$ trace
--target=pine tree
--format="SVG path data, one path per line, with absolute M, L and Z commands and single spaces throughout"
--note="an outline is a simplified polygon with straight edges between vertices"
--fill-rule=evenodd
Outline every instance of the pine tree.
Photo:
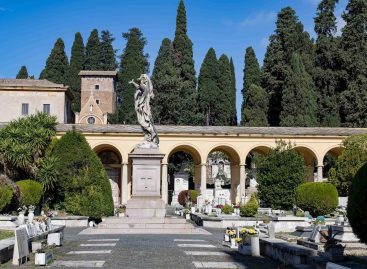
M 343 50 L 343 68 L 347 73 L 347 89 L 341 94 L 342 114 L 342 119 L 347 127 L 367 127 L 367 109 L 366 105 L 367 95 L 367 64 L 366 60 L 367 50 L 367 30 L 366 26 L 367 16 L 367 1 L 363 0 L 350 0 L 347 6 L 346 11 L 343 15 L 346 24 L 342 31 L 341 46 Z
M 77 112 L 80 111 L 81 85 L 81 80 L 78 74 L 83 69 L 85 58 L 85 52 L 83 40 L 81 35 L 78 31 L 75 36 L 71 51 L 71 55 L 70 62 L 68 80 L 69 78 L 69 84 L 70 88 L 74 95 L 72 106 L 73 111 Z
M 339 0 L 322 0 L 319 5 L 317 11 L 317 15 L 315 19 L 315 31 L 318 36 L 316 43 L 315 69 L 314 76 L 315 84 L 319 92 L 318 95 L 318 118 L 321 126 L 340 126 L 340 107 L 338 97 L 341 86 L 342 88 L 341 71 L 341 65 L 339 49 L 339 42 L 335 35 L 337 30 L 336 19 L 334 12 L 335 6 Z
M 113 123 L 136 124 L 137 122 L 134 106 L 134 96 L 135 90 L 134 86 L 128 83 L 133 79 L 137 80 L 141 74 L 149 72 L 148 54 L 144 54 L 144 47 L 147 42 L 140 29 L 136 28 L 131 28 L 128 33 L 123 33 L 123 37 L 127 40 L 126 46 L 121 56 L 120 69 L 118 76 L 119 87 L 117 93 L 118 98 L 122 100 L 115 114 L 110 116 L 109 121 Z
M 106 30 L 101 32 L 101 39 L 100 43 L 101 47 L 101 70 L 112 71 L 116 70 L 117 65 L 115 55 L 115 51 L 113 48 L 112 42 L 115 40 L 110 32 Z
M 255 127 L 261 127 L 268 126 L 267 116 L 268 104 L 268 96 L 266 92 L 262 87 L 252 83 L 246 92 L 246 98 L 245 105 L 243 109 L 242 123 L 244 126 Z
M 231 99 L 232 115 L 232 119 L 230 125 L 235 126 L 237 125 L 237 119 L 236 100 L 236 84 L 235 69 L 232 57 L 230 59 L 231 78 L 231 86 L 232 90 L 231 92 L 232 96 Z
M 180 0 L 180 2 L 177 13 L 175 37 L 173 43 L 175 64 L 180 80 L 179 91 L 180 101 L 177 105 L 177 109 L 180 116 L 178 120 L 177 124 L 182 125 L 195 125 L 198 121 L 196 98 L 196 84 L 195 69 L 194 65 L 192 43 L 187 34 L 186 12 L 183 0 Z
M 202 113 L 203 123 L 205 125 L 215 125 L 217 117 L 219 116 L 216 107 L 218 104 L 218 99 L 220 91 L 218 86 L 219 74 L 219 67 L 214 48 L 210 48 L 205 56 L 205 57 L 201 66 L 198 81 L 198 100 L 200 112 Z
M 283 109 L 280 115 L 280 126 L 293 126 L 312 127 L 317 125 L 317 101 L 312 77 L 308 74 L 302 61 L 302 57 L 295 52 L 291 61 L 291 69 L 285 80 L 282 98 L 282 105 Z
M 265 93 L 265 95 L 261 92 L 263 89 L 259 89 L 261 77 L 261 72 L 259 64 L 254 51 L 252 47 L 248 47 L 246 50 L 245 56 L 243 85 L 242 93 L 243 97 L 242 108 L 242 125 L 245 125 L 247 123 L 251 126 L 256 126 L 255 123 L 260 122 L 262 127 L 268 125 L 264 123 L 263 120 L 259 120 L 255 118 L 252 118 L 252 116 L 257 117 L 257 114 L 251 112 L 255 109 L 251 105 L 255 105 L 257 112 L 260 107 L 262 107 L 267 109 L 268 105 L 264 106 L 258 106 L 252 102 L 255 100 L 247 100 L 250 98 L 255 98 L 260 96 L 267 97 Z M 267 111 L 262 111 L 258 116 L 262 119 L 264 114 L 266 115 Z M 252 89 L 255 92 L 251 92 L 251 94 L 248 94 L 252 85 L 259 86 Z M 245 112 L 252 114 L 250 115 L 245 115 Z M 266 98 L 265 102 L 268 102 L 267 98 Z
M 280 112 L 284 109 L 281 105 L 282 101 L 282 93 L 287 73 L 290 72 L 290 63 L 294 52 L 298 53 L 301 57 L 306 70 L 309 74 L 313 75 L 314 59 L 313 43 L 308 33 L 303 30 L 303 25 L 298 19 L 294 10 L 290 7 L 286 7 L 281 10 L 278 16 L 275 33 L 269 39 L 269 45 L 265 56 L 262 77 L 262 87 L 266 90 L 269 95 L 269 104 L 268 119 L 271 126 L 278 126 L 280 122 Z
M 21 66 L 21 67 L 17 75 L 16 74 L 16 79 L 27 79 L 29 77 L 28 72 L 26 66 L 22 65 L 24 66 Z
M 101 70 L 102 66 L 102 55 L 101 44 L 99 38 L 98 29 L 93 29 L 88 39 L 85 52 L 86 52 L 85 57 L 84 69 L 87 70 Z
M 63 40 L 60 38 L 58 38 L 46 62 L 45 69 L 42 71 L 40 79 L 46 79 L 50 81 L 55 83 L 66 84 L 68 83 L 68 59 L 65 53 L 65 48 Z
M 156 59 L 151 79 L 156 92 L 155 97 L 152 101 L 152 106 L 154 122 L 158 124 L 173 125 L 177 123 L 180 116 L 176 108 L 176 106 L 180 101 L 177 91 L 179 83 L 180 83 L 177 72 L 174 65 L 173 58 L 173 46 L 171 40 L 167 38 L 163 39 L 163 40 Z
M 231 70 L 229 58 L 226 55 L 222 54 L 218 61 L 218 68 L 219 72 L 218 77 L 218 87 L 219 91 L 217 95 L 217 100 L 215 105 L 216 107 L 216 112 L 215 125 L 226 126 L 231 125 L 233 120 L 233 112 L 235 103 L 233 103 L 233 91 L 231 77 Z

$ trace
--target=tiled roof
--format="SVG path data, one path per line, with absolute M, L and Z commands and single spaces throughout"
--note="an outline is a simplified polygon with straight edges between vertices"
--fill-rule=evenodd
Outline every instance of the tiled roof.
M 182 126 L 158 125 L 156 127 L 158 134 L 195 134 L 226 135 L 249 135 L 272 136 L 348 136 L 356 134 L 367 134 L 367 128 L 343 128 L 305 127 L 246 127 L 224 126 Z M 141 133 L 142 131 L 139 125 L 100 125 L 78 124 L 59 124 L 56 131 L 63 132 L 71 130 L 74 126 L 76 130 L 87 133 Z
M 66 86 L 62 84 L 57 84 L 44 79 L 45 80 L 27 79 L 0 79 L 0 87 L 41 87 L 39 88 L 45 87 L 50 88 L 48 87 L 61 88 L 65 88 Z
M 79 72 L 79 76 L 115 76 L 117 75 L 117 71 L 105 71 L 89 70 L 83 70 Z

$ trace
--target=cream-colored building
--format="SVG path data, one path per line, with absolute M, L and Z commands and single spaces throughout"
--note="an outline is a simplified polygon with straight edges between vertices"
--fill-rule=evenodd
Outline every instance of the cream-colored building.
M 0 122 L 9 122 L 20 117 L 30 115 L 39 112 L 44 112 L 57 117 L 57 121 L 60 123 L 72 123 L 74 120 L 71 108 L 71 101 L 74 97 L 68 87 L 62 84 L 53 83 L 47 80 L 21 79 L 0 79 Z
M 81 109 L 80 113 L 76 113 L 75 123 L 100 124 L 107 124 L 107 119 L 108 113 L 114 113 L 116 109 L 116 97 L 115 88 L 117 71 L 93 71 L 83 70 L 78 74 L 81 78 Z

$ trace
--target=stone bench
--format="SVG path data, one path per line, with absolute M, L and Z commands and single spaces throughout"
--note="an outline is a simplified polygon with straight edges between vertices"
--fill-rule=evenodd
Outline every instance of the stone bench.
M 1 240 L 0 241 L 0 264 L 4 263 L 11 259 L 12 260 L 15 241 L 15 237 L 11 237 L 13 238 L 9 238 Z M 32 241 L 38 240 L 45 239 L 49 233 L 52 233 L 63 232 L 65 226 L 57 226 L 55 227 L 49 231 L 43 232 L 32 237 L 29 237 L 28 240 L 29 245 L 30 245 Z
M 278 260 L 287 264 L 294 265 L 304 265 L 308 263 L 308 257 L 315 256 L 317 255 L 317 251 L 315 250 L 284 241 L 284 240 L 272 238 L 261 238 L 260 241 L 261 254 L 276 260 Z

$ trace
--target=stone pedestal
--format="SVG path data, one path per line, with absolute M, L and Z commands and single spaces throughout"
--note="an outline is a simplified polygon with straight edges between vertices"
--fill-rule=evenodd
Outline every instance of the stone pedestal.
M 132 163 L 132 198 L 126 202 L 126 216 L 134 218 L 140 218 L 165 217 L 165 204 L 161 197 L 161 162 L 165 155 L 160 153 L 158 148 L 141 148 L 137 147 L 129 156 Z

